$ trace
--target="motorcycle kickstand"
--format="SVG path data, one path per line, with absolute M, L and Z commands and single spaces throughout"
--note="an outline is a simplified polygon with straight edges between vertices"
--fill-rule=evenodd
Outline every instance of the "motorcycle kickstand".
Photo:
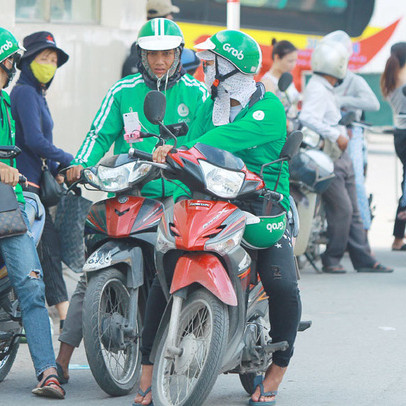
M 322 271 L 320 269 L 315 263 L 308 253 L 306 253 L 304 254 L 306 258 L 312 266 L 314 270 L 318 273 L 322 273 Z

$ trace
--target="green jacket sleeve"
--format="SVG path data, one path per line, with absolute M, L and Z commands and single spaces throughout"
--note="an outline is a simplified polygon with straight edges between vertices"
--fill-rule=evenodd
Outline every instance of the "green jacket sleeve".
M 93 121 L 90 129 L 75 158 L 72 162 L 72 164 L 79 164 L 85 167 L 96 165 L 107 152 L 115 141 L 118 135 L 121 135 L 123 131 L 123 121 L 120 109 L 120 103 L 117 97 L 113 94 L 112 87 L 103 100 L 101 106 L 96 115 Z

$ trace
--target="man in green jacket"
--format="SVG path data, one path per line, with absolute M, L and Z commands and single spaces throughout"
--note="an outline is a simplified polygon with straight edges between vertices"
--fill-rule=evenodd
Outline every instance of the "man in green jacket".
M 277 159 L 286 140 L 286 118 L 283 106 L 275 95 L 264 92 L 262 84 L 255 84 L 254 77 L 261 65 L 261 51 L 255 40 L 246 34 L 238 31 L 227 30 L 219 32 L 195 47 L 202 51 L 197 54 L 203 61 L 206 85 L 211 89 L 211 98 L 206 101 L 192 125 L 185 144 L 188 149 L 198 142 L 229 151 L 242 159 L 249 170 L 259 173 L 262 165 Z M 297 280 L 297 276 L 293 252 L 291 230 L 288 226 L 284 235 L 274 246 L 258 251 L 258 271 L 266 293 L 269 298 L 269 316 L 271 327 L 270 335 L 273 342 L 287 341 L 290 345 L 287 350 L 274 352 L 272 363 L 268 368 L 262 382 L 258 384 L 250 400 L 249 405 L 274 405 L 277 392 L 293 353 L 293 348 L 301 313 L 301 304 Z M 288 167 L 286 163 L 282 167 L 281 175 L 278 179 L 278 167 L 269 166 L 264 169 L 264 180 L 269 189 L 276 190 L 284 195 L 280 208 L 274 203 L 272 215 L 289 210 L 289 178 Z M 141 404 L 148 405 L 151 401 L 148 377 L 152 376 L 152 365 L 145 365 L 148 355 L 145 351 L 153 334 L 153 329 L 150 325 L 152 317 L 145 317 L 143 339 L 143 373 L 140 384 L 141 389 L 145 394 Z M 154 161 L 163 163 L 167 154 L 173 147 L 165 145 L 154 150 Z M 241 208 L 257 215 L 262 215 L 262 198 Z M 158 311 L 161 299 L 156 291 L 149 295 L 147 309 Z M 149 331 L 150 337 L 146 337 L 145 331 Z
M 114 154 L 127 153 L 130 147 L 125 138 L 128 127 L 138 120 L 142 131 L 159 134 L 158 125 L 152 125 L 145 117 L 143 107 L 145 97 L 150 90 L 158 90 L 165 93 L 168 105 L 171 106 L 164 118 L 164 124 L 189 123 L 194 120 L 198 109 L 206 99 L 208 94 L 206 86 L 182 71 L 180 60 L 184 42 L 183 35 L 179 27 L 172 21 L 162 18 L 158 18 L 149 21 L 140 29 L 137 42 L 141 62 L 139 73 L 125 77 L 112 86 L 103 100 L 101 106 L 94 119 L 90 129 L 75 158 L 72 162 L 73 167 L 66 173 L 69 182 L 77 180 L 83 168 L 96 165 L 114 143 Z M 86 287 L 85 280 L 83 276 L 79 281 L 71 300 L 63 330 L 59 338 L 61 344 L 57 360 L 57 365 L 62 381 L 69 380 L 68 365 L 75 347 L 79 347 L 82 337 L 82 305 Z M 172 196 L 174 187 L 172 183 L 160 179 L 147 183 L 142 190 L 142 196 L 159 199 Z M 157 140 L 153 138 L 147 138 L 137 143 L 137 148 L 147 152 L 152 152 Z

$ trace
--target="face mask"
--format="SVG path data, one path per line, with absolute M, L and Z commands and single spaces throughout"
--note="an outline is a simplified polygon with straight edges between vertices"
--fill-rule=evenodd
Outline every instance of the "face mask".
M 208 89 L 211 89 L 211 87 L 215 79 L 215 77 L 216 73 L 214 64 L 212 65 L 206 65 L 205 69 L 204 70 L 204 81 Z
M 35 61 L 32 61 L 30 65 L 32 71 L 34 76 L 40 83 L 45 84 L 49 82 L 53 77 L 55 74 L 57 68 L 55 65 L 49 64 L 40 64 Z

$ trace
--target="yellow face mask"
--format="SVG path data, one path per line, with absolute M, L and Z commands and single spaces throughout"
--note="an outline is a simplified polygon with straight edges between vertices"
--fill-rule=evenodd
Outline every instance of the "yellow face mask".
M 34 76 L 40 83 L 45 84 L 49 82 L 53 77 L 55 74 L 57 68 L 58 67 L 52 64 L 40 64 L 35 61 L 35 60 L 31 62 L 30 66 Z

